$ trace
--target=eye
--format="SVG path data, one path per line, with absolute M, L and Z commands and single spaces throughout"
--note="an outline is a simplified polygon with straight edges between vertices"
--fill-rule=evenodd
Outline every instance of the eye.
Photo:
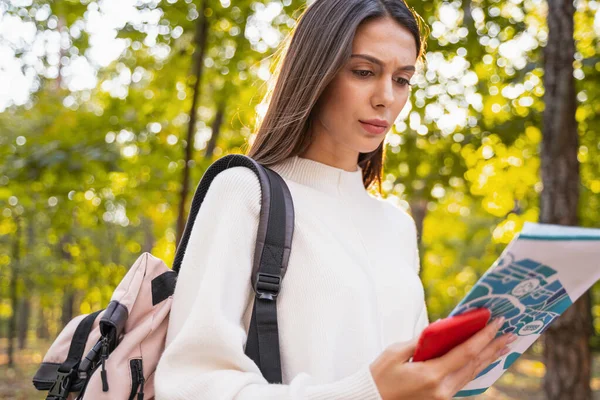
M 362 77 L 366 77 L 370 75 L 368 74 L 373 74 L 372 71 L 368 70 L 353 70 L 352 72 L 356 75 Z
M 398 83 L 402 86 L 411 86 L 410 81 L 404 78 L 399 78 L 395 81 Z

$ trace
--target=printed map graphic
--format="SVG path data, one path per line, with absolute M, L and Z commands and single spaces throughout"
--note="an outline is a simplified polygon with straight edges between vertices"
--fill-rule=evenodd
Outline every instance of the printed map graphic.
M 513 253 L 508 253 L 499 260 L 495 266 L 486 273 L 457 307 L 452 311 L 451 316 L 458 315 L 475 308 L 484 307 L 490 309 L 493 318 L 501 315 L 505 317 L 505 322 L 498 332 L 497 336 L 510 332 L 514 333 L 520 337 L 534 334 L 540 335 L 551 321 L 563 313 L 572 303 L 564 287 L 558 279 L 557 271 L 550 267 L 530 259 L 515 260 Z M 500 376 L 496 368 L 500 363 L 502 372 L 507 369 L 522 353 L 514 352 L 509 354 L 502 360 L 498 360 L 490 365 L 475 378 L 479 379 L 489 373 Z M 460 397 L 483 393 L 488 387 L 480 389 L 461 391 L 454 396 Z
M 484 307 L 490 309 L 493 319 L 503 315 L 506 319 L 497 335 L 511 332 L 517 335 L 518 340 L 509 345 L 510 352 L 496 359 L 475 378 L 465 385 L 454 397 L 467 397 L 479 395 L 487 391 L 506 371 L 540 336 L 557 317 L 565 312 L 579 296 L 600 280 L 600 269 L 597 262 L 600 257 L 600 229 L 544 224 L 525 222 L 522 231 L 518 233 L 503 251 L 501 255 L 449 315 L 458 315 L 475 308 Z
M 486 273 L 450 315 L 459 315 L 473 308 L 484 307 L 490 309 L 493 318 L 502 315 L 507 319 L 497 335 L 512 332 L 520 336 L 524 336 L 532 334 L 541 334 L 551 321 L 565 311 L 572 303 L 565 289 L 556 277 L 556 270 L 530 259 L 515 260 L 511 252 L 499 260 L 497 266 Z

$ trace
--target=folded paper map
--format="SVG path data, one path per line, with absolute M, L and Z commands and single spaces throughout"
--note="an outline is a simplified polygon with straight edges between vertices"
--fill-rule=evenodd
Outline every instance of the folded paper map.
M 525 223 L 523 230 L 511 241 L 497 260 L 472 288 L 465 298 L 455 308 L 449 316 L 458 315 L 475 308 L 483 307 L 490 309 L 493 319 L 503 315 L 506 319 L 497 336 L 510 332 L 516 334 L 519 338 L 509 346 L 511 351 L 495 361 L 457 393 L 454 397 L 467 397 L 483 393 L 499 378 L 520 355 L 536 341 L 553 320 L 559 316 L 596 282 L 600 277 L 600 229 L 595 229 L 531 223 Z

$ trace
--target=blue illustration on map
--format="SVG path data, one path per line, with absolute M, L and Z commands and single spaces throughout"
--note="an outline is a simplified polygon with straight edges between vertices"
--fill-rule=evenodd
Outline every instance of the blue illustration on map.
M 505 333 L 512 332 L 520 336 L 524 336 L 532 334 L 541 334 L 551 321 L 564 312 L 572 303 L 565 289 L 557 278 L 557 271 L 550 267 L 530 259 L 515 260 L 513 254 L 508 253 L 498 261 L 497 265 L 488 271 L 450 315 L 458 315 L 474 308 L 484 307 L 490 309 L 493 318 L 502 315 L 507 319 L 497 335 Z
M 491 268 L 477 283 L 468 294 L 451 313 L 450 316 L 458 315 L 475 308 L 483 307 L 490 309 L 493 318 L 501 315 L 505 317 L 505 322 L 498 332 L 497 336 L 510 332 L 523 336 L 534 334 L 538 335 L 542 333 L 551 321 L 563 313 L 573 303 L 565 289 L 557 278 L 557 270 L 528 258 L 516 261 L 513 254 L 509 252 L 499 259 L 496 265 Z M 504 371 L 522 354 L 515 352 L 508 355 L 501 364 Z M 459 397 L 482 393 L 488 388 L 481 388 L 474 390 L 461 391 L 455 395 Z M 502 361 L 497 360 L 480 373 L 476 379 L 484 376 L 494 370 Z

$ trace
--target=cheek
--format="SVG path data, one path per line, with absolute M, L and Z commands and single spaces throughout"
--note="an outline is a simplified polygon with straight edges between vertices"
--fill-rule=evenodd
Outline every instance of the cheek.
M 403 109 L 408 101 L 410 94 L 410 92 L 411 91 L 407 90 L 403 92 L 398 96 L 398 104 L 394 111 L 397 116 Z
M 336 93 L 335 100 L 339 107 L 343 108 L 346 117 L 354 117 L 358 118 L 362 111 L 364 111 L 364 106 L 369 104 L 370 91 L 368 86 L 363 82 L 362 84 L 359 80 L 345 79 L 336 85 Z
M 348 124 L 353 117 L 355 108 L 357 107 L 356 91 L 346 82 L 336 82 L 332 85 L 330 85 L 322 98 L 320 109 L 320 115 L 323 121 L 329 124 L 338 126 Z

